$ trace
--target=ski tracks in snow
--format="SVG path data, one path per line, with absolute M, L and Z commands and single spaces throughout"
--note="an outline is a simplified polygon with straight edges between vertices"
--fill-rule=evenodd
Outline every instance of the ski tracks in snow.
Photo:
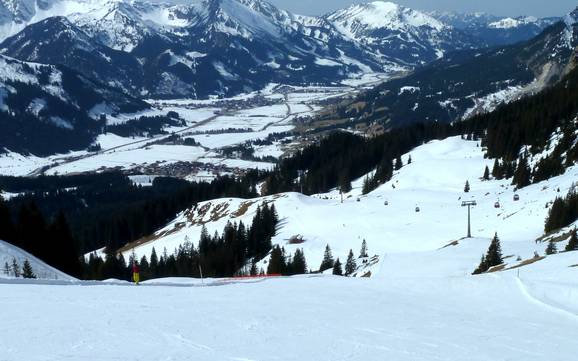
M 530 287 L 526 284 L 518 276 L 515 279 L 517 285 L 524 297 L 525 297 L 532 303 L 548 310 L 552 312 L 572 319 L 578 322 L 578 314 L 570 308 L 563 305 L 557 302 L 553 302 L 550 300 L 546 300 L 533 294 Z

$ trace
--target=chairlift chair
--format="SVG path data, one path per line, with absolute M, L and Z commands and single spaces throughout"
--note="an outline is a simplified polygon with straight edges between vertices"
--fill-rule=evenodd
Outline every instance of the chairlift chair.
M 513 198 L 514 201 L 519 201 L 520 199 L 519 195 L 517 194 L 515 194 Z

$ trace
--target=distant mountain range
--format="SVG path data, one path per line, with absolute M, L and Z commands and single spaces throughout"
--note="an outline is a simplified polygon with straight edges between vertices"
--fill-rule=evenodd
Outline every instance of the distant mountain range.
M 354 106 L 344 105 L 338 111 L 339 116 L 354 122 L 378 122 L 389 128 L 420 122 L 451 122 L 471 117 L 477 114 L 491 111 L 500 105 L 530 94 L 536 93 L 548 86 L 553 85 L 576 66 L 578 39 L 578 8 L 530 40 L 512 45 L 452 53 L 417 70 L 409 76 L 384 83 L 361 95 L 353 101 Z M 336 114 L 327 115 L 334 120 Z
M 330 84 L 363 72 L 406 69 L 426 64 L 452 51 L 485 47 L 496 43 L 480 31 L 472 32 L 466 17 L 459 22 L 448 16 L 432 16 L 388 2 L 376 2 L 352 6 L 321 17 L 297 16 L 261 0 L 196 0 L 189 3 L 173 2 L 160 3 L 141 0 L 0 0 L 0 48 L 3 54 L 21 60 L 65 65 L 92 79 L 117 87 L 135 96 L 160 97 L 206 97 L 211 94 L 228 95 L 261 88 L 269 82 L 292 83 L 296 84 L 318 82 Z M 499 43 L 529 39 L 550 23 L 536 20 L 530 30 L 522 26 L 497 27 L 491 33 L 500 38 Z M 487 20 L 486 28 L 491 29 L 489 21 L 498 22 L 498 17 Z
M 319 83 L 329 85 L 369 72 L 409 71 L 454 58 L 455 54 L 531 38 L 556 20 L 527 18 L 505 19 L 488 16 L 424 13 L 388 2 L 376 2 L 352 6 L 323 16 L 311 17 L 292 14 L 261 0 L 204 0 L 155 2 L 144 0 L 0 0 L 0 60 L 7 66 L 0 73 L 0 121 L 4 135 L 0 136 L 0 148 L 43 154 L 86 148 L 102 128 L 100 115 L 141 110 L 148 107 L 142 98 L 205 98 L 212 95 L 227 96 L 260 89 L 270 83 L 301 84 Z M 526 72 L 523 81 L 529 81 L 536 72 Z M 23 117 L 30 121 L 14 121 Z M 41 134 L 53 134 L 48 139 Z

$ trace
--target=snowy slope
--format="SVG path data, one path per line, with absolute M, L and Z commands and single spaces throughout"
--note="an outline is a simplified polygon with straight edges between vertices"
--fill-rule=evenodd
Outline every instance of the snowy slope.
M 466 49 L 474 46 L 475 41 L 466 35 L 426 14 L 390 2 L 376 1 L 365 4 L 358 4 L 333 12 L 325 17 L 340 33 L 377 51 L 382 57 L 392 59 L 398 62 L 414 65 L 423 64 L 441 57 L 448 50 Z
M 0 240 L 0 279 L 10 279 L 14 278 L 13 273 L 9 272 L 11 274 L 6 274 L 5 266 L 6 262 L 11 268 L 13 260 L 17 261 L 20 271 L 25 261 L 28 260 L 34 273 L 38 279 L 49 280 L 66 280 L 64 281 L 74 280 L 74 278 L 48 265 L 27 252 L 4 241 Z
M 185 212 L 143 244 L 130 246 L 125 249 L 127 258 L 134 249 L 138 256 L 149 255 L 153 247 L 160 253 L 165 247 L 170 253 L 187 238 L 194 243 L 198 241 L 203 223 L 210 233 L 222 230 L 227 221 L 250 223 L 257 206 L 263 201 L 274 202 L 282 221 L 273 243 L 282 245 L 291 254 L 298 248 L 303 248 L 310 269 L 318 269 L 326 243 L 332 247 L 334 257 L 344 260 L 351 248 L 358 254 L 363 238 L 367 241 L 371 255 L 377 255 L 381 258 L 378 268 L 391 266 L 390 259 L 404 260 L 409 265 L 420 259 L 435 259 L 442 274 L 469 274 L 474 270 L 495 232 L 500 236 L 505 255 L 515 255 L 506 262 L 511 266 L 518 264 L 518 256 L 523 260 L 532 258 L 535 251 L 542 255 L 547 244 L 534 242 L 543 232 L 544 222 L 550 203 L 558 196 L 564 196 L 578 177 L 578 167 L 572 167 L 562 176 L 515 191 L 508 181 L 480 181 L 485 166 L 492 166 L 493 160 L 484 158 L 478 143 L 454 137 L 441 141 L 435 141 L 417 148 L 410 153 L 413 161 L 395 174 L 392 180 L 366 196 L 360 196 L 361 179 L 354 183 L 354 188 L 342 204 L 336 191 L 309 197 L 294 193 L 282 194 L 253 200 L 223 199 L 204 202 Z M 477 238 L 460 241 L 466 235 L 467 211 L 461 207 L 461 201 L 475 199 L 479 205 L 472 210 L 472 234 Z M 393 266 L 403 274 L 419 273 L 420 268 Z M 300 234 L 307 242 L 297 245 L 288 245 L 288 239 Z M 463 190 L 466 179 L 471 183 L 471 192 L 466 194 Z M 443 248 L 454 241 L 459 241 L 456 246 Z M 522 199 L 516 203 L 513 199 L 515 193 Z M 421 269 L 421 273 L 433 272 L 430 268 Z M 494 208 L 495 201 L 500 203 L 500 209 Z M 402 158 L 406 164 L 409 154 Z M 420 207 L 420 213 L 415 212 L 416 206 Z M 566 246 L 563 241 L 558 248 Z
M 541 33 L 545 29 L 561 19 L 555 17 L 543 18 L 538 18 L 530 16 L 502 17 L 484 13 L 463 13 L 432 11 L 427 14 L 458 29 L 465 31 L 479 39 L 485 41 L 488 45 L 493 46 L 511 44 L 531 39 Z
M 361 361 L 390 359 L 399 361 L 464 360 L 567 361 L 575 358 L 578 318 L 577 288 L 575 281 L 578 270 L 566 268 L 563 272 L 549 272 L 546 279 L 523 275 L 520 279 L 509 275 L 490 275 L 478 277 L 387 278 L 361 279 L 316 276 L 230 282 L 176 282 L 170 279 L 137 287 L 119 284 L 83 286 L 0 284 L 4 313 L 0 331 L 0 348 L 5 361 L 60 359 L 110 359 L 151 361 L 156 360 L 318 360 L 323 361 L 338 360 Z

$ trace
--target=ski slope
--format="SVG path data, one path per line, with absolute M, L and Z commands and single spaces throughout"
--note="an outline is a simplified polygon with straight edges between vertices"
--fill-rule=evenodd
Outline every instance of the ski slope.
M 536 260 L 527 266 L 476 276 L 471 275 L 496 230 L 500 236 L 508 268 L 532 260 L 534 250 L 542 255 L 547 244 L 534 242 L 542 233 L 546 207 L 556 196 L 564 196 L 578 176 L 578 168 L 570 168 L 565 175 L 519 190 L 520 202 L 513 201 L 514 190 L 507 181 L 480 181 L 485 165 L 491 164 L 476 143 L 458 137 L 424 144 L 403 157 L 405 165 L 410 154 L 413 162 L 396 172 L 392 180 L 369 194 L 361 197 L 359 179 L 342 204 L 336 191 L 310 197 L 291 193 L 249 200 L 222 199 L 205 202 L 182 214 L 158 232 L 151 241 L 133 247 L 138 256 L 150 253 L 151 248 L 171 250 L 188 239 L 196 242 L 203 223 L 210 232 L 220 231 L 228 220 L 249 222 L 261 201 L 273 202 L 282 218 L 279 232 L 272 242 L 283 245 L 291 254 L 297 247 L 304 249 L 310 269 L 317 269 L 326 243 L 332 247 L 334 256 L 343 260 L 351 247 L 357 255 L 362 238 L 367 240 L 370 253 L 380 260 L 363 271 L 371 271 L 371 278 L 349 278 L 324 275 L 245 279 L 207 279 L 170 278 L 147 281 L 138 286 L 115 280 L 99 282 L 0 279 L 0 309 L 6 311 L 0 324 L 0 361 L 91 360 L 155 361 L 160 360 L 334 360 L 459 361 L 465 360 L 554 361 L 574 360 L 578 348 L 578 252 L 561 253 Z M 473 209 L 473 238 L 465 239 L 467 213 L 460 205 L 463 199 L 476 199 L 479 205 Z M 288 238 L 299 233 L 307 242 L 297 245 L 287 245 Z M 471 183 L 471 192 L 464 195 L 463 188 L 466 178 Z M 567 240 L 561 239 L 557 248 L 563 248 Z M 498 198 L 502 208 L 493 208 Z
M 341 204 L 339 193 L 334 191 L 309 197 L 294 192 L 249 200 L 227 198 L 200 203 L 197 208 L 187 210 L 145 242 L 126 249 L 125 258 L 134 250 L 138 257 L 149 256 L 154 246 L 158 253 L 166 249 L 169 253 L 186 241 L 197 242 L 204 224 L 211 235 L 216 231 L 221 232 L 228 221 L 250 224 L 257 207 L 264 201 L 274 203 L 281 218 L 280 227 L 272 243 L 282 245 L 291 255 L 298 248 L 304 249 L 309 268 L 318 270 L 326 244 L 330 245 L 334 257 L 344 261 L 351 248 L 357 256 L 363 239 L 367 241 L 370 254 L 380 256 L 380 267 L 388 267 L 394 259 L 406 259 L 411 265 L 406 267 L 392 266 L 391 272 L 413 274 L 417 272 L 428 273 L 431 269 L 420 270 L 413 260 L 439 259 L 440 266 L 452 274 L 469 274 L 474 270 L 496 231 L 500 237 L 504 254 L 508 256 L 507 262 L 510 267 L 532 258 L 537 251 L 542 256 L 547 244 L 534 241 L 543 234 L 544 222 L 552 201 L 558 196 L 563 197 L 578 178 L 578 167 L 572 167 L 563 175 L 516 191 L 509 180 L 481 181 L 485 166 L 492 167 L 493 160 L 484 158 L 478 142 L 463 140 L 458 136 L 420 146 L 402 157 L 405 166 L 394 174 L 392 180 L 365 196 L 361 195 L 362 179 L 355 181 L 352 189 Z M 463 200 L 476 200 L 478 205 L 472 208 L 472 235 L 477 238 L 461 240 L 467 234 L 467 209 L 460 206 Z M 289 244 L 288 239 L 300 234 L 306 241 L 297 245 Z M 471 184 L 471 192 L 463 193 L 466 179 Z M 558 244 L 559 249 L 565 247 L 567 239 Z M 514 194 L 519 194 L 520 201 L 513 201 Z M 500 209 L 493 208 L 496 202 L 500 202 Z M 266 258 L 259 266 L 266 268 Z M 407 165 L 410 154 L 413 162 Z M 454 246 L 444 247 L 457 240 Z M 421 212 L 414 212 L 417 206 Z
M 576 283 L 569 276 L 556 273 L 556 280 L 566 280 L 559 301 L 566 302 L 563 309 L 539 296 L 553 284 L 517 278 L 509 275 L 485 275 L 480 277 L 398 278 L 348 278 L 328 276 L 303 276 L 232 283 L 199 284 L 182 282 L 133 286 L 114 285 L 84 286 L 0 284 L 2 308 L 7 311 L 0 326 L 0 357 L 3 361 L 76 360 L 122 360 L 126 361 L 181 360 L 342 360 L 453 361 L 472 360 L 568 361 L 575 358 L 578 333 L 578 303 Z
M 34 273 L 38 279 L 51 280 L 58 280 L 69 281 L 74 280 L 74 278 L 48 265 L 34 256 L 26 252 L 21 249 L 1 240 L 0 241 L 0 279 L 10 279 L 14 278 L 13 272 L 6 272 L 5 266 L 6 262 L 11 268 L 13 260 L 15 260 L 21 270 L 25 261 L 28 260 Z M 1 359 L 1 352 L 0 354 L 0 361 Z

